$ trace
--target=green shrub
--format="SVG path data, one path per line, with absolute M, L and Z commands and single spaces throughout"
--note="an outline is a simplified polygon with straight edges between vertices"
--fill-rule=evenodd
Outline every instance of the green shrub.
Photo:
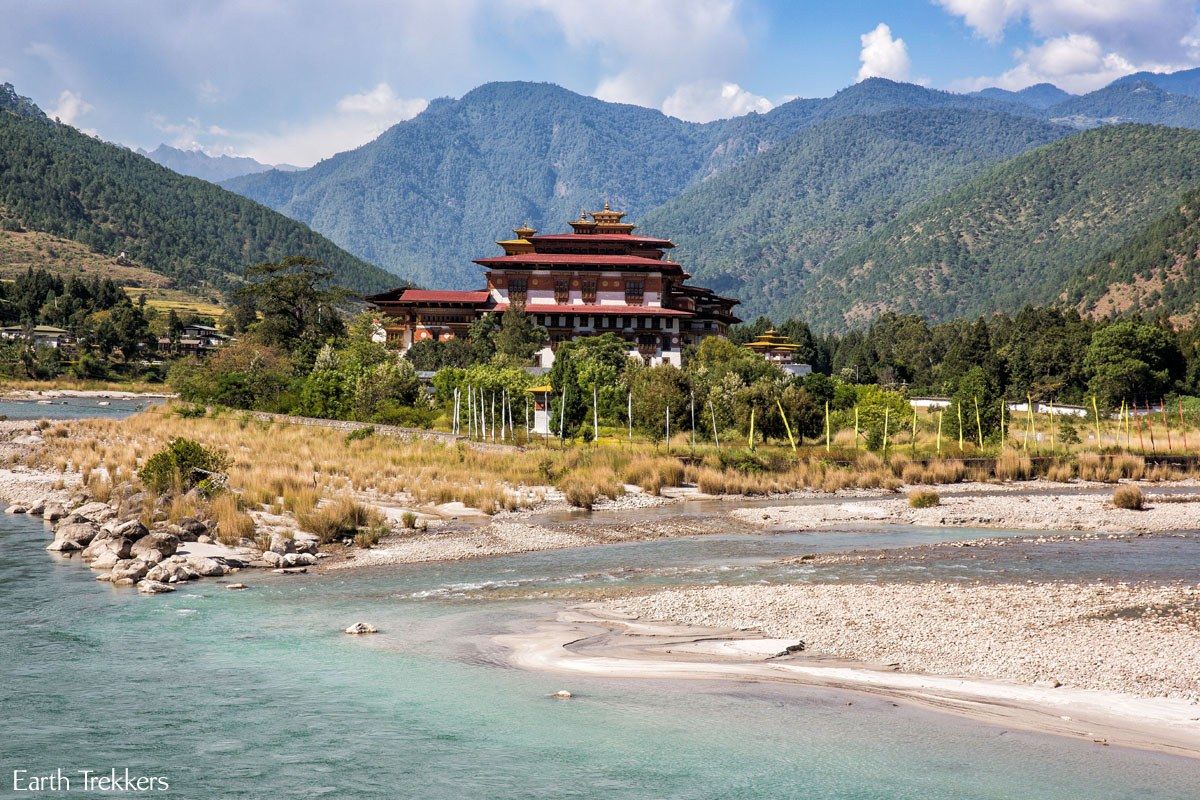
M 344 441 L 347 445 L 355 441 L 362 440 L 369 438 L 375 434 L 375 429 L 373 425 L 353 430 L 344 437 Z
M 149 458 L 137 475 L 148 488 L 159 493 L 173 491 L 182 493 L 198 487 L 204 494 L 211 494 L 221 486 L 224 477 L 221 473 L 228 468 L 230 461 L 223 452 L 207 448 L 197 442 L 184 438 L 171 439 L 167 446 Z
M 744 450 L 722 450 L 719 455 L 721 466 L 726 469 L 732 469 L 744 474 L 761 473 L 769 470 L 769 464 L 765 459 L 752 451 Z

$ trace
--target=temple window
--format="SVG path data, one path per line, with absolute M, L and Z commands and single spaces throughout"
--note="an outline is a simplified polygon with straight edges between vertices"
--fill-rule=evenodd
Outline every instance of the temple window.
M 569 303 L 570 291 L 570 283 L 568 278 L 555 279 L 554 290 L 555 304 L 564 305 Z
M 597 281 L 594 279 L 586 279 L 582 281 L 581 288 L 582 301 L 586 304 L 595 304 L 597 300 Z
M 510 302 L 524 304 L 528 295 L 528 279 L 513 277 L 508 279 L 508 293 Z
M 641 280 L 627 280 L 625 283 L 625 303 L 631 305 L 642 305 L 644 297 L 644 282 Z

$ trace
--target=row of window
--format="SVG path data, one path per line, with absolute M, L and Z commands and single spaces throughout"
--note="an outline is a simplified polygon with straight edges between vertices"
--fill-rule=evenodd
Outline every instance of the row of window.
M 623 285 L 626 305 L 643 305 L 645 289 L 643 280 L 626 280 Z M 528 296 L 528 278 L 508 278 L 508 295 L 511 302 L 524 303 Z M 570 304 L 570 279 L 556 279 L 554 289 L 555 303 L 561 305 Z M 586 279 L 581 282 L 581 297 L 584 304 L 596 304 L 598 287 L 596 279 Z
M 623 317 L 597 316 L 595 320 L 595 327 L 599 329 L 623 329 L 627 327 L 635 328 L 660 330 L 671 329 L 670 320 L 659 317 Z M 545 327 L 580 327 L 590 318 L 589 316 L 563 315 L 539 315 L 538 322 Z

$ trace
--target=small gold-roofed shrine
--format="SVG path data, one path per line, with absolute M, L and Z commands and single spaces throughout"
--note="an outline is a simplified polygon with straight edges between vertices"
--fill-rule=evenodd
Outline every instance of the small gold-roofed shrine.
M 768 360 L 774 362 L 789 363 L 793 361 L 795 353 L 799 350 L 801 346 L 793 342 L 787 337 L 779 333 L 772 328 L 762 334 L 753 341 L 746 343 L 744 347 L 758 353 Z

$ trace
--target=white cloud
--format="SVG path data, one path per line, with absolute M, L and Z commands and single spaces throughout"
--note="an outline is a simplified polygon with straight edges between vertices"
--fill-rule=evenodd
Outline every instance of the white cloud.
M 879 23 L 876 28 L 860 37 L 862 47 L 860 54 L 861 65 L 857 76 L 860 81 L 870 77 L 879 77 L 902 81 L 908 80 L 911 64 L 906 45 L 903 39 L 893 37 L 890 27 L 884 23 Z
M 201 103 L 212 104 L 221 100 L 223 95 L 219 87 L 210 79 L 204 79 L 197 87 L 197 98 Z
M 83 116 L 94 110 L 93 106 L 86 101 L 79 93 L 68 90 L 64 90 L 58 97 L 56 105 L 47 114 L 52 118 L 56 118 L 67 125 L 74 125 Z
M 714 81 L 698 81 L 678 87 L 663 103 L 662 108 L 664 113 L 677 118 L 697 122 L 705 122 L 739 116 L 752 112 L 766 113 L 774 107 L 767 98 L 751 93 L 735 83 Z
M 419 98 L 399 98 L 389 84 L 381 82 L 368 92 L 347 95 L 337 102 L 337 110 L 344 114 L 359 114 L 395 120 L 408 119 L 423 111 L 428 104 L 426 100 Z
M 568 47 L 599 60 L 604 73 L 591 94 L 600 99 L 662 109 L 666 113 L 686 119 L 718 118 L 771 107 L 769 101 L 744 89 L 728 79 L 749 52 L 747 25 L 753 21 L 753 11 L 741 0 L 642 0 L 603 10 L 588 0 L 507 0 L 511 6 L 532 16 L 545 16 L 556 25 Z
M 1001 75 L 973 78 L 958 82 L 957 88 L 977 88 L 994 84 L 1014 90 L 1046 80 L 1071 91 L 1084 92 L 1094 90 L 1123 75 L 1140 70 L 1162 71 L 1186 68 L 1200 62 L 1200 48 L 1196 39 L 1197 19 L 1194 0 L 936 0 L 948 12 L 959 17 L 980 36 L 994 42 L 1001 41 L 1009 26 L 1025 23 L 1038 39 L 1034 44 L 1013 51 L 1016 65 Z
M 299 124 L 287 125 L 273 131 L 233 131 L 218 125 L 204 123 L 194 116 L 182 122 L 171 121 L 159 115 L 152 115 L 151 121 L 159 131 L 170 135 L 169 145 L 182 149 L 201 150 L 211 155 L 248 155 L 264 163 L 284 163 L 307 166 L 336 153 L 356 148 L 376 138 L 393 124 L 414 117 L 429 105 L 423 98 L 399 98 L 387 83 L 380 83 L 370 91 L 342 96 L 331 112 Z

